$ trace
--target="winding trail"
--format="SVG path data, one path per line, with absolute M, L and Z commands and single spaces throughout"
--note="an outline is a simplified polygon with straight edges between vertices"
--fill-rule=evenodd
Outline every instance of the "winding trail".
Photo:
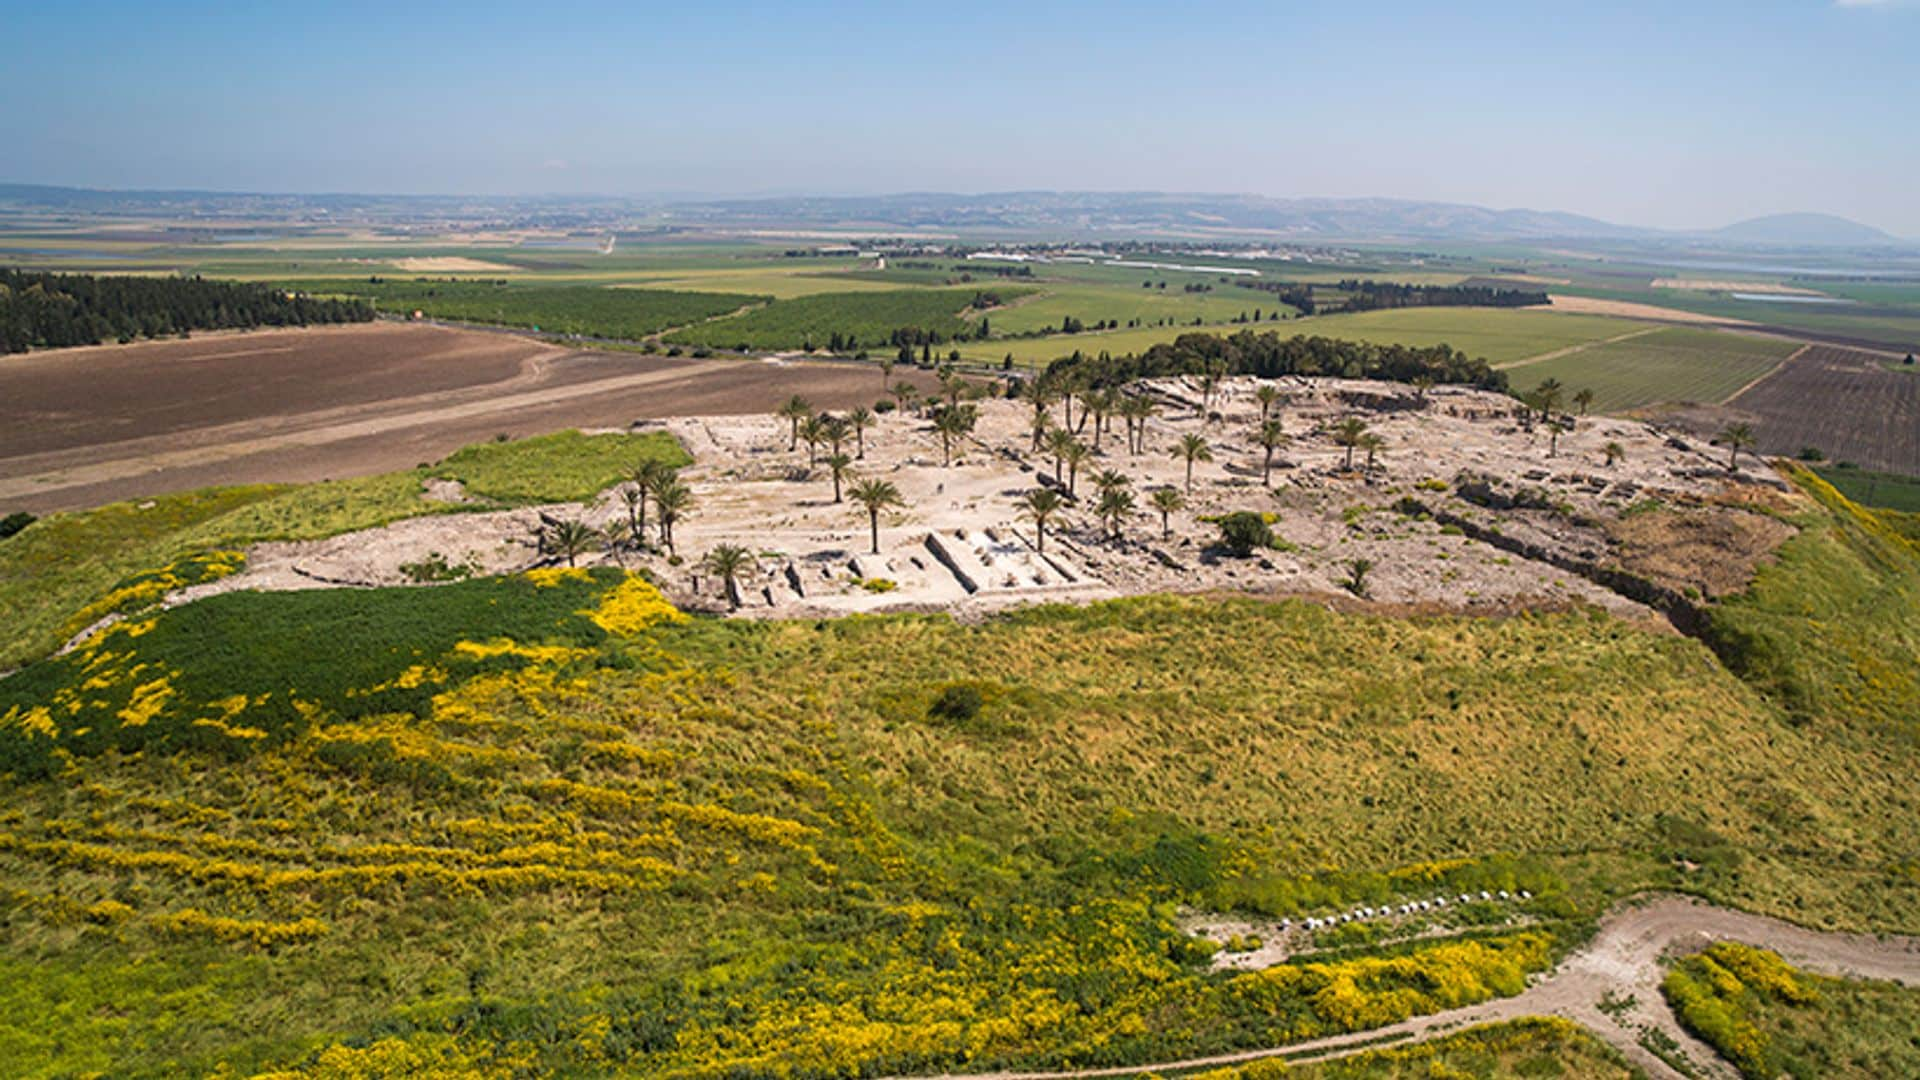
M 1380 1028 L 1275 1047 L 1157 1063 L 1072 1070 L 948 1074 L 924 1080 L 1062 1080 L 1172 1072 L 1237 1064 L 1281 1055 L 1291 1062 L 1332 1059 L 1380 1047 L 1423 1041 L 1470 1026 L 1552 1014 L 1578 1022 L 1625 1055 L 1650 1077 L 1673 1080 L 1684 1075 L 1639 1044 L 1643 1027 L 1666 1033 L 1700 1076 L 1737 1079 L 1737 1074 L 1712 1049 L 1683 1030 L 1660 993 L 1661 957 L 1671 952 L 1692 953 L 1725 938 L 1773 950 L 1796 966 L 1817 974 L 1887 980 L 1920 987 L 1920 938 L 1821 932 L 1676 896 L 1659 896 L 1622 904 L 1604 918 L 1594 939 L 1518 996 L 1423 1016 Z M 1633 1005 L 1613 1016 L 1599 1007 L 1610 992 L 1616 1001 L 1631 997 Z

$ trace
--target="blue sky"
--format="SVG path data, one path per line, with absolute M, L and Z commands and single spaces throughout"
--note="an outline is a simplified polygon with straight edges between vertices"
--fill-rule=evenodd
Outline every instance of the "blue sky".
M 97 186 L 377 192 L 835 193 L 1036 188 L 1244 191 L 1283 196 L 1390 196 L 1577 211 L 1634 224 L 1695 228 L 1786 209 L 1834 212 L 1920 238 L 1920 1 L 1704 0 L 1657 3 L 1109 3 L 572 4 L 0 3 L 0 180 Z

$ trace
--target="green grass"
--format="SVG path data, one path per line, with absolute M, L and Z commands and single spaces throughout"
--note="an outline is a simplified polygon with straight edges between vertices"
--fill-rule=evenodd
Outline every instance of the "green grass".
M 1725 1056 L 1750 1080 L 1920 1076 L 1920 991 L 1897 983 L 1820 977 L 1799 971 L 1773 953 L 1731 941 L 1719 942 L 1673 966 L 1662 987 L 1683 1023 Z
M 1732 667 L 1784 705 L 1801 723 L 1842 738 L 1856 736 L 1846 725 L 1864 723 L 1912 734 L 1920 717 L 1920 669 L 1910 659 L 1920 651 L 1920 547 L 1893 523 L 1852 503 L 1811 471 L 1793 468 L 1795 480 L 1822 508 L 1797 519 L 1801 532 L 1781 546 L 1774 561 L 1760 568 L 1749 591 L 1717 607 L 1711 616 L 1717 646 Z
M 567 501 L 584 501 L 631 475 L 640 462 L 651 459 L 676 469 L 692 462 L 673 436 L 658 432 L 638 435 L 587 435 L 572 430 L 518 441 L 476 444 L 459 450 L 426 471 L 427 476 L 460 481 L 470 495 L 500 503 L 515 504 Z
M 1920 513 L 1920 478 L 1862 469 L 1819 466 L 1815 470 L 1820 477 L 1852 501 L 1861 505 L 1911 514 Z
M 1666 328 L 1620 341 L 1605 342 L 1557 357 L 1506 368 L 1514 388 L 1526 391 L 1549 379 L 1557 379 L 1570 394 L 1584 388 L 1595 392 L 1594 412 L 1615 412 L 1661 402 L 1720 403 L 1780 364 L 1800 346 L 1795 342 L 1693 328 Z
M 951 289 L 896 289 L 888 291 L 820 294 L 780 301 L 738 316 L 678 331 L 666 337 L 669 342 L 680 344 L 771 349 L 826 348 L 833 333 L 854 338 L 859 348 L 890 349 L 889 336 L 896 330 L 913 328 L 938 334 L 943 341 L 972 333 L 972 325 L 959 317 L 981 292 L 994 292 L 1007 301 L 1023 296 L 1025 289 L 992 284 Z
M 980 362 L 997 363 L 1010 352 L 1019 366 L 1040 366 L 1078 350 L 1091 355 L 1104 351 L 1117 355 L 1136 353 L 1195 329 L 1230 333 L 1240 329 L 1276 330 L 1284 335 L 1303 334 L 1348 340 L 1414 346 L 1445 344 L 1498 365 L 1635 331 L 1645 324 L 1608 317 L 1494 308 L 1411 308 L 1349 314 L 1320 315 L 1270 326 L 1158 327 L 1027 340 L 973 342 L 960 346 L 965 357 Z M 1249 310 L 1255 305 L 1271 311 L 1271 297 L 1267 303 L 1240 305 Z
M 1174 286 L 1166 290 L 1141 289 L 1138 284 L 1098 285 L 1047 282 L 1038 286 L 1040 292 L 1003 311 L 989 312 L 993 333 L 1003 336 L 1059 329 L 1064 318 L 1072 316 L 1090 328 L 1103 320 L 1124 327 L 1137 320 L 1144 326 L 1165 322 L 1189 326 L 1198 319 L 1207 324 L 1227 323 L 1258 310 L 1262 313 L 1261 328 L 1278 313 L 1294 314 L 1270 295 L 1219 285 L 1211 292 L 1187 293 Z
M 1505 1023 L 1476 1027 L 1416 1044 L 1385 1047 L 1326 1062 L 1292 1064 L 1272 1059 L 1239 1067 L 1180 1074 L 1181 1080 L 1428 1080 L 1439 1076 L 1453 1080 L 1509 1080 L 1562 1077 L 1584 1080 L 1623 1080 L 1640 1075 L 1621 1055 L 1581 1026 L 1562 1018 L 1534 1017 Z
M 369 298 L 381 312 L 405 315 L 417 309 L 437 318 L 528 328 L 550 333 L 635 340 L 666 330 L 733 312 L 766 298 L 713 292 L 687 292 L 650 289 L 611 289 L 585 285 L 502 285 L 487 281 L 421 281 L 388 279 L 377 285 L 364 278 L 287 282 L 288 287 L 304 289 L 319 295 L 351 295 Z
M 428 470 L 416 470 L 295 487 L 264 486 L 212 489 L 50 515 L 0 543 L 0 606 L 10 614 L 0 632 L 0 670 L 51 652 L 93 619 L 76 620 L 76 615 L 137 575 L 157 570 L 189 555 L 271 540 L 310 540 L 382 525 L 401 518 L 473 508 L 423 499 L 421 482 L 431 475 L 463 480 L 473 495 L 510 504 L 583 500 L 621 479 L 648 455 L 681 465 L 686 455 L 668 435 L 588 436 L 567 432 L 540 438 L 468 447 Z

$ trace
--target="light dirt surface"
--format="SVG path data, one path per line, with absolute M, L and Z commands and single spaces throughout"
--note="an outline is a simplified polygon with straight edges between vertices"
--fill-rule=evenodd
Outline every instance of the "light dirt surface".
M 1740 292 L 1760 294 L 1817 296 L 1822 294 L 1814 290 L 1769 282 L 1750 282 L 1681 278 L 1659 278 L 1651 282 L 1651 287 L 1693 291 L 1728 292 Z
M 966 619 L 1013 605 L 1155 593 L 1216 591 L 1320 597 L 1345 591 L 1356 560 L 1367 560 L 1366 601 L 1385 610 L 1409 606 L 1493 614 L 1528 608 L 1594 605 L 1639 622 L 1654 621 L 1654 610 L 1617 592 L 1583 567 L 1619 563 L 1623 551 L 1606 530 L 1627 508 L 1650 500 L 1705 519 L 1751 514 L 1732 496 L 1751 489 L 1785 493 L 1786 484 L 1753 459 L 1730 475 L 1721 460 L 1640 422 L 1582 418 L 1551 454 L 1548 434 L 1517 421 L 1510 398 L 1461 387 L 1436 387 L 1423 401 L 1408 387 L 1372 381 L 1294 378 L 1279 383 L 1288 397 L 1279 414 L 1293 441 L 1276 456 L 1271 488 L 1262 484 L 1254 379 L 1228 380 L 1205 414 L 1195 384 L 1167 379 L 1144 387 L 1159 404 L 1140 454 L 1128 453 L 1123 432 L 1108 432 L 1074 484 L 1079 494 L 1050 522 L 1043 553 L 1017 502 L 1026 491 L 1055 483 L 1052 457 L 1031 451 L 1029 404 L 1000 398 L 978 402 L 981 420 L 947 465 L 927 418 L 896 413 L 879 418 L 845 482 L 874 477 L 895 483 L 906 505 L 882 513 L 879 555 L 871 554 L 868 516 L 852 502 L 835 503 L 829 470 L 790 444 L 789 424 L 768 414 L 680 417 L 657 424 L 677 436 L 695 460 L 683 473 L 696 504 L 675 528 L 677 565 L 663 549 L 601 552 L 587 558 L 648 569 L 673 601 L 692 610 L 728 611 L 721 585 L 697 570 L 701 556 L 721 543 L 744 545 L 758 560 L 738 589 L 743 617 L 804 618 L 889 610 L 944 610 Z M 260 546 L 246 571 L 210 586 L 215 589 L 402 584 L 401 565 L 435 554 L 494 572 L 523 568 L 539 557 L 530 542 L 540 513 L 605 526 L 628 516 L 616 492 L 587 505 L 418 518 L 317 543 Z M 1217 550 L 1216 515 L 1242 510 L 1270 514 L 1283 547 L 1241 559 Z M 1696 551 L 1717 535 L 1738 539 L 1748 566 L 1766 553 L 1746 529 L 1729 526 L 1632 533 L 1633 555 L 1657 569 L 1666 535 Z M 1205 437 L 1214 460 L 1195 464 L 1190 504 L 1162 524 L 1146 498 L 1154 488 L 1185 487 L 1184 464 L 1168 452 L 1187 433 Z M 1093 474 L 1104 469 L 1123 474 L 1137 501 L 1113 539 L 1094 515 Z M 1362 418 L 1387 442 L 1372 469 L 1361 451 L 1350 468 L 1330 429 L 1348 416 Z M 1487 477 L 1493 498 L 1470 503 L 1456 480 Z M 1478 539 L 1438 520 L 1442 512 L 1487 532 Z M 1623 447 L 1625 459 L 1608 467 L 1600 450 L 1610 442 Z M 1434 518 L 1402 512 L 1406 498 L 1432 509 Z
M 1290 1060 L 1318 1060 L 1346 1056 L 1379 1046 L 1383 1040 L 1422 1041 L 1467 1027 L 1539 1015 L 1560 1015 L 1584 1025 L 1656 1080 L 1676 1080 L 1684 1075 L 1640 1045 L 1642 1028 L 1657 1030 L 1670 1037 L 1700 1076 L 1735 1079 L 1738 1074 L 1709 1047 L 1682 1030 L 1659 991 L 1664 958 L 1691 954 L 1718 940 L 1732 940 L 1773 950 L 1798 967 L 1823 975 L 1897 981 L 1920 986 L 1920 939 L 1820 932 L 1679 897 L 1659 897 L 1625 904 L 1603 919 L 1593 940 L 1517 996 L 1425 1016 L 1374 1030 L 1263 1049 L 1184 1060 L 1099 1069 L 965 1074 L 976 1080 L 1053 1080 L 1162 1073 L 1243 1063 L 1283 1054 Z M 1614 1017 L 1599 1007 L 1608 994 L 1616 1001 L 1631 997 L 1633 1004 Z
M 518 268 L 499 263 L 465 257 L 410 257 L 393 260 L 392 264 L 401 271 L 423 273 L 478 272 L 514 271 Z
M 1649 304 L 1553 294 L 1548 305 L 1552 310 L 1578 314 L 1604 315 L 1670 323 L 1707 324 L 1724 326 L 1755 325 L 1747 321 L 1707 315 Z

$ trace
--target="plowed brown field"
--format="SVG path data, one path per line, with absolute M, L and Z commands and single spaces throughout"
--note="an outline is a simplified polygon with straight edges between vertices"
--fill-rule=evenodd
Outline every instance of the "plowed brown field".
M 825 409 L 872 403 L 881 396 L 881 375 L 871 364 L 688 359 L 574 351 L 514 335 L 419 325 L 373 325 L 268 331 L 31 354 L 0 361 L 0 511 L 73 508 L 208 485 L 272 481 L 303 482 L 405 468 L 501 433 L 524 436 L 572 427 L 617 427 L 643 418 L 763 412 L 796 392 Z M 912 373 L 925 389 L 932 379 Z

